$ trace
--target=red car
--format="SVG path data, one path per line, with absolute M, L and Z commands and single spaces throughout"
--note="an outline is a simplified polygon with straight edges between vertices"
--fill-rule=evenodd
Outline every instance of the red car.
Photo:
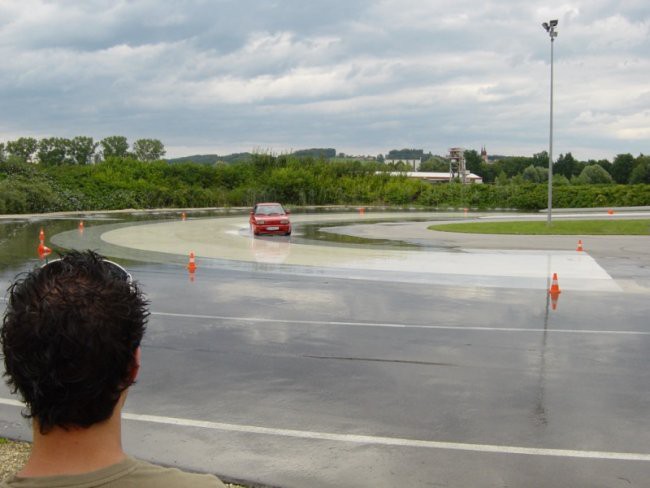
M 252 234 L 256 235 L 265 234 L 273 234 L 290 235 L 292 231 L 292 227 L 289 217 L 290 212 L 284 209 L 280 203 L 257 203 L 250 213 L 250 217 L 249 221 Z

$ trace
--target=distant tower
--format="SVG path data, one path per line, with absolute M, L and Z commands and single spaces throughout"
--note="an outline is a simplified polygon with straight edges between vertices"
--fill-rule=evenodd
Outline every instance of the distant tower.
M 481 153 L 481 159 L 486 163 L 488 163 L 488 155 L 485 146 L 482 146 Z
M 453 181 L 454 177 L 458 177 L 463 184 L 466 183 L 466 178 L 467 174 L 466 169 L 464 154 L 464 149 L 460 147 L 449 148 L 449 154 L 448 158 L 450 163 L 450 181 Z

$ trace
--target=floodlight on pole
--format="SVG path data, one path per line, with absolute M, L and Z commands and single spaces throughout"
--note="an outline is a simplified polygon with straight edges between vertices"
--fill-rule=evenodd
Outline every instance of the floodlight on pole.
M 554 70 L 554 53 L 553 51 L 554 41 L 558 34 L 555 29 L 558 24 L 558 19 L 548 21 L 541 24 L 549 34 L 551 42 L 551 67 L 550 90 L 550 120 L 549 143 L 549 153 L 548 190 L 547 223 L 547 225 L 551 225 L 552 219 L 552 193 L 553 163 L 553 92 Z

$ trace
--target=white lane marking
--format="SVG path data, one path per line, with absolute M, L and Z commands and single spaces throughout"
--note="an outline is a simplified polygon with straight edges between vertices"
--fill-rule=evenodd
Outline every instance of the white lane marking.
M 6 405 L 20 407 L 20 408 L 25 407 L 25 403 L 16 400 L 0 398 L 0 404 L 4 404 Z
M 278 323 L 293 324 L 361 327 L 416 329 L 450 330 L 494 332 L 529 332 L 536 333 L 545 332 L 549 333 L 582 334 L 621 335 L 642 336 L 650 336 L 650 331 L 618 330 L 568 329 L 518 328 L 496 327 L 464 326 L 440 325 L 428 325 L 385 323 L 357 322 L 300 320 L 260 318 L 256 317 L 243 317 L 189 314 L 158 312 L 153 311 L 150 315 L 197 319 L 202 319 L 247 322 Z
M 196 319 L 202 319 L 247 322 L 278 323 L 313 325 L 326 325 L 337 326 L 395 328 L 426 329 L 456 330 L 463 331 L 508 332 L 531 332 L 538 333 L 542 332 L 555 333 L 588 334 L 623 335 L 639 335 L 643 336 L 650 335 L 650 331 L 619 330 L 562 329 L 524 328 L 490 327 L 468 326 L 436 325 L 428 325 L 385 323 L 357 322 L 301 320 L 294 320 L 276 319 L 253 317 L 241 317 L 210 315 L 187 314 L 159 312 L 151 312 L 151 315 Z
M 650 461 L 650 454 L 622 452 L 594 451 L 562 449 L 536 448 L 515 446 L 450 442 L 432 441 L 392 437 L 350 434 L 344 434 L 263 427 L 259 426 L 225 423 L 151 415 L 128 413 L 123 413 L 122 417 L 127 420 L 177 426 L 198 428 L 231 432 L 286 437 L 315 440 L 390 446 L 466 451 L 488 453 L 574 458 L 609 460 L 638 461 Z M 23 404 L 14 400 L 0 398 L 0 404 L 23 407 Z
M 552 216 L 557 219 L 578 218 L 584 218 L 585 221 L 591 217 L 600 217 L 615 218 L 613 219 L 624 217 L 645 217 L 650 216 L 650 212 L 615 212 L 615 214 L 611 215 L 604 211 L 603 212 L 583 213 L 556 213 Z M 524 216 L 519 217 L 512 215 L 496 215 L 478 216 L 477 218 L 482 220 L 495 219 L 515 219 L 516 222 L 531 220 L 540 220 L 548 218 L 544 215 L 532 215 L 528 214 Z M 569 235 L 568 237 L 573 237 Z

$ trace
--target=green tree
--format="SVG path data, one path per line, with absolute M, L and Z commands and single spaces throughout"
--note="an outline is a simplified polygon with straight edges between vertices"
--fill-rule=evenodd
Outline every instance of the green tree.
M 640 183 L 650 184 L 650 156 L 640 156 L 637 160 L 636 165 L 631 174 L 629 179 L 630 184 L 642 184 Z
M 611 174 L 614 179 L 617 183 L 624 184 L 628 183 L 632 172 L 634 167 L 634 158 L 631 154 L 627 153 L 628 154 L 618 154 L 614 160 L 611 170 Z
M 399 161 L 386 164 L 387 168 L 388 168 L 392 171 L 407 172 L 414 170 L 413 169 L 411 165 L 403 161 L 399 160 Z
M 548 169 L 541 167 L 537 167 L 532 164 L 523 171 L 522 176 L 523 180 L 527 182 L 536 183 L 542 183 L 548 181 Z
M 95 143 L 92 137 L 81 136 L 77 136 L 69 141 L 69 158 L 73 164 L 82 165 L 90 164 L 96 149 L 99 143 Z
M 421 161 L 424 155 L 424 151 L 421 149 L 413 149 L 405 148 L 400 150 L 390 150 L 385 158 L 393 160 L 412 160 L 416 159 Z
M 532 164 L 526 168 L 525 169 L 522 174 L 522 177 L 524 181 L 532 183 L 538 183 L 540 182 L 539 175 L 536 168 Z
M 508 177 L 505 171 L 501 170 L 501 172 L 496 176 L 495 180 L 495 184 L 498 186 L 505 186 L 509 184 L 510 182 Z
M 553 165 L 553 173 L 561 174 L 569 179 L 573 176 L 579 175 L 582 170 L 581 164 L 577 161 L 575 159 L 569 151 L 566 155 L 560 154 L 557 160 Z
M 449 172 L 449 162 L 437 157 L 432 157 L 420 163 L 419 171 L 424 172 Z
M 40 164 L 52 166 L 65 164 L 68 160 L 68 153 L 70 146 L 70 140 L 68 139 L 53 137 L 41 139 L 38 144 L 37 158 Z
M 497 175 L 497 168 L 495 168 L 493 164 L 484 162 L 482 160 L 480 172 L 479 174 L 482 176 L 484 183 L 493 183 Z
M 482 176 L 481 172 L 482 166 L 483 161 L 480 155 L 475 149 L 464 151 L 464 156 L 466 164 L 466 169 L 475 174 Z
M 548 168 L 548 164 L 549 160 L 548 156 L 548 152 L 544 150 L 543 152 L 537 153 L 534 154 L 532 160 L 532 164 L 537 167 L 543 167 Z
M 129 145 L 126 137 L 122 136 L 110 136 L 101 140 L 100 144 L 102 148 L 102 154 L 104 159 L 111 157 L 124 157 L 128 156 Z
M 577 182 L 581 184 L 611 184 L 613 180 L 610 174 L 598 164 L 594 164 L 585 167 L 577 178 Z
M 510 183 L 514 185 L 518 185 L 520 186 L 525 184 L 525 182 L 521 174 L 517 174 L 510 179 Z
M 297 157 L 311 157 L 319 159 L 328 159 L 335 158 L 337 154 L 335 148 L 312 148 L 308 149 L 298 150 L 291 154 Z
M 554 174 L 553 177 L 553 185 L 554 187 L 559 186 L 565 186 L 570 185 L 570 180 L 563 175 L 559 174 Z
M 532 164 L 532 158 L 526 157 L 509 157 L 503 158 L 498 161 L 494 164 L 496 173 L 498 174 L 502 171 L 504 171 L 508 177 L 512 178 L 516 175 L 521 174 L 525 168 Z
M 6 152 L 11 156 L 18 156 L 26 162 L 31 162 L 34 155 L 38 148 L 38 142 L 35 138 L 29 137 L 20 137 L 18 140 L 6 142 Z
M 0 162 L 6 161 L 5 160 L 5 144 L 0 142 Z
M 137 159 L 141 161 L 153 161 L 161 159 L 166 153 L 163 143 L 157 139 L 137 139 L 133 145 L 133 150 Z
M 588 160 L 587 165 L 597 164 L 603 168 L 605 170 L 611 175 L 612 165 L 612 164 L 609 160 L 605 159 L 600 159 L 602 160 Z

